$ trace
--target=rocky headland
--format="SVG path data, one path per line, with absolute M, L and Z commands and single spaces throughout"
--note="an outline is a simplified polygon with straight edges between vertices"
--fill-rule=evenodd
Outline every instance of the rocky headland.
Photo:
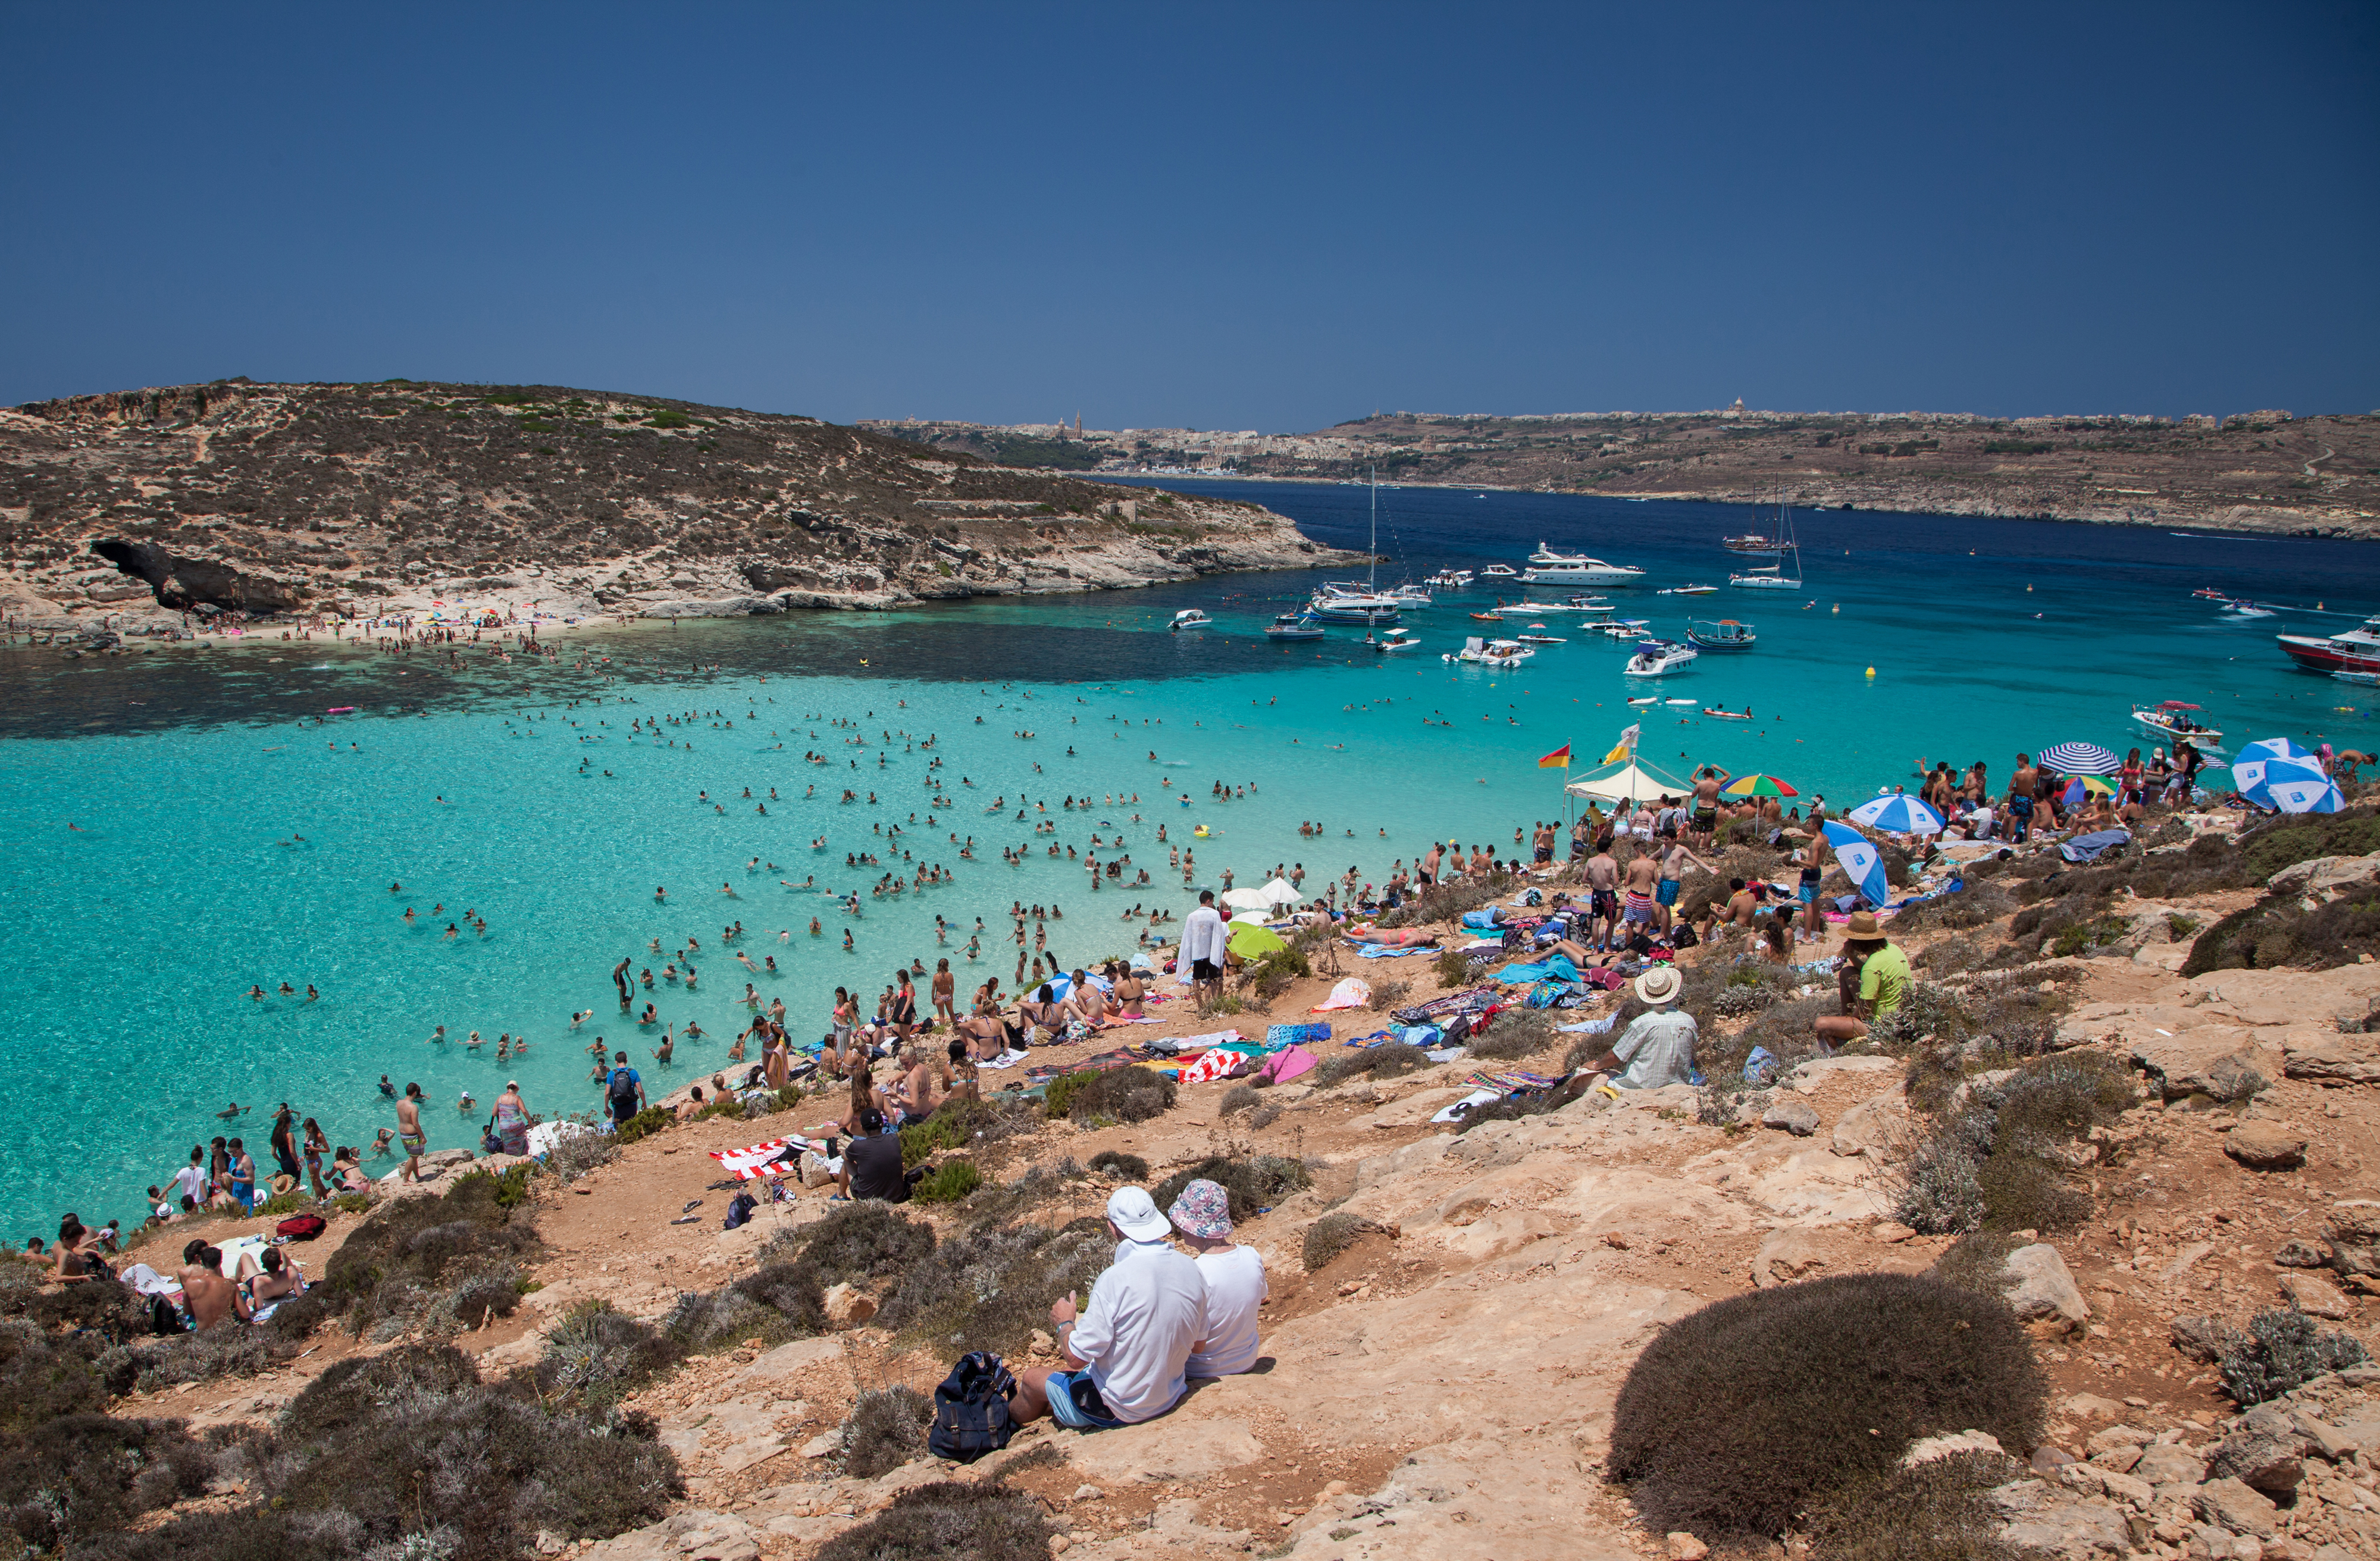
M 0 611 L 17 628 L 142 630 L 198 619 L 376 615 L 485 608 L 508 616 L 703 616 L 818 608 L 883 609 L 934 599 L 1121 588 L 1219 572 L 1327 564 L 1349 556 L 1307 542 L 1287 519 L 1251 503 L 1103 485 L 1074 476 L 1013 468 L 815 419 L 572 389 L 423 383 L 270 384 L 235 381 L 61 399 L 0 411 Z
M 868 425 L 945 450 L 1091 474 L 1152 471 L 1347 481 L 1376 472 L 1383 481 L 1772 505 L 1781 497 L 1795 507 L 2189 526 L 2300 536 L 2380 537 L 2380 415 L 2295 417 L 2282 409 L 2216 417 L 2057 416 L 1996 418 L 1969 414 L 1750 411 L 1740 405 L 1709 412 L 1509 416 L 1382 413 L 1304 434 L 1158 430 L 1096 430 L 919 422 Z

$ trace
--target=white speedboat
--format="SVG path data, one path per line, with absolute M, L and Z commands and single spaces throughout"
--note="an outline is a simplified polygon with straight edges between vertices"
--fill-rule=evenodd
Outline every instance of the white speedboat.
M 1588 625 L 1612 638 L 1632 641 L 1641 640 L 1650 621 L 1644 619 L 1626 619 Z
M 2222 738 L 2222 732 L 2198 721 L 2192 713 L 2200 710 L 2201 706 L 2180 701 L 2167 701 L 2157 706 L 2134 706 L 2131 718 L 2134 721 L 2172 739 L 2189 738 L 2194 743 L 2216 743 Z
M 1480 636 L 1468 636 L 1462 651 L 1443 655 L 1442 659 L 1449 662 L 1463 662 L 1500 669 L 1514 668 L 1536 654 L 1532 647 L 1512 639 L 1484 639 Z
M 1656 594 L 1672 596 L 1697 596 L 1716 594 L 1718 587 L 1706 585 L 1689 585 L 1684 587 L 1661 588 Z
M 1211 626 L 1213 621 L 1203 610 L 1188 609 L 1178 611 L 1174 614 L 1170 626 L 1172 632 L 1203 629 Z
M 1685 670 L 1697 659 L 1697 651 L 1691 646 L 1665 640 L 1650 639 L 1642 641 L 1623 670 L 1625 675 L 1633 677 L 1664 676 Z
M 1514 578 L 1518 572 L 1508 566 L 1498 564 L 1485 566 L 1481 573 L 1484 576 L 1500 578 Z
M 1332 594 L 1326 591 L 1317 591 L 1305 611 L 1325 623 L 1358 625 L 1372 628 L 1387 627 L 1398 623 L 1401 607 L 1394 599 L 1385 596 Z
M 1530 566 L 1521 574 L 1521 580 L 1530 584 L 1561 584 L 1621 587 L 1632 585 L 1645 576 L 1644 569 L 1613 563 L 1584 554 L 1564 554 L 1552 551 L 1541 542 L 1539 549 L 1528 558 Z
M 1388 594 L 1402 607 L 1426 608 L 1432 605 L 1432 598 L 1428 590 L 1420 585 L 1407 584 L 1395 588 Z
M 1301 611 L 1278 615 L 1264 632 L 1269 638 L 1284 641 L 1318 640 L 1326 636 L 1322 622 L 1309 613 Z
M 1412 650 L 1420 647 L 1420 642 L 1410 631 L 1401 628 L 1392 628 L 1377 636 L 1367 635 L 1362 643 L 1368 648 L 1380 653 L 1391 653 Z
M 2380 672 L 2380 615 L 2374 615 L 2360 626 L 2331 636 L 2277 635 L 2278 644 L 2301 667 L 2316 672 Z
M 1425 583 L 1430 587 L 1445 589 L 1460 589 L 1471 586 L 1475 579 L 1474 574 L 1467 570 L 1442 570 L 1427 577 Z
M 1750 651 L 1756 644 L 1756 636 L 1753 625 L 1730 619 L 1723 619 L 1715 622 L 1689 620 L 1688 638 L 1697 648 L 1719 651 Z
M 1515 637 L 1520 643 L 1535 646 L 1563 644 L 1568 642 L 1563 637 L 1536 633 L 1525 633 Z

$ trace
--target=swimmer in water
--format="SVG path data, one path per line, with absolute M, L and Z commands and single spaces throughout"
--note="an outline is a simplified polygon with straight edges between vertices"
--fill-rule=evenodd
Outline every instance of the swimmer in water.
M 393 1130 L 383 1127 L 379 1130 L 372 1146 L 373 1152 L 378 1155 L 388 1155 L 389 1146 L 394 1136 Z
M 246 995 L 252 1000 L 261 1000 L 267 995 L 261 985 L 252 985 L 250 989 Z
M 228 1104 L 225 1109 L 215 1114 L 219 1119 L 235 1119 L 243 1113 L 246 1108 L 239 1107 L 236 1102 Z
M 380 1080 L 380 1091 L 384 1096 L 394 1099 L 395 1095 L 395 1090 L 387 1074 L 382 1074 Z
M 856 951 L 851 929 L 846 928 L 844 934 L 843 946 L 845 951 Z

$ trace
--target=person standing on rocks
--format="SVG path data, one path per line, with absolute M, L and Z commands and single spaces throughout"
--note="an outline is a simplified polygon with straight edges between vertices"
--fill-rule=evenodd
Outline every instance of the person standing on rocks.
M 1194 987 L 1210 998 L 1219 993 L 1225 966 L 1228 936 L 1221 914 L 1215 909 L 1215 893 L 1211 890 L 1200 890 L 1198 906 L 1184 922 L 1179 958 L 1188 963 Z
M 418 1083 L 407 1083 L 403 1098 L 396 1105 L 400 1139 L 407 1156 L 399 1179 L 407 1182 L 419 1180 L 419 1158 L 426 1146 L 426 1136 L 420 1121 L 421 1089 Z

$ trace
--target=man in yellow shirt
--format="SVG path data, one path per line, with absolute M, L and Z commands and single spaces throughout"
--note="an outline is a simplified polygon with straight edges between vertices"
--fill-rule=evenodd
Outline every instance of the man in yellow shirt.
M 1868 1035 L 1871 1026 L 1895 1012 L 1908 998 L 1913 979 L 1905 953 L 1884 938 L 1874 913 L 1863 911 L 1852 915 L 1847 926 L 1842 956 L 1851 963 L 1845 969 L 1858 971 L 1856 998 L 1845 982 L 1845 1014 L 1819 1018 L 1814 1023 L 1816 1035 L 1830 1047 Z

